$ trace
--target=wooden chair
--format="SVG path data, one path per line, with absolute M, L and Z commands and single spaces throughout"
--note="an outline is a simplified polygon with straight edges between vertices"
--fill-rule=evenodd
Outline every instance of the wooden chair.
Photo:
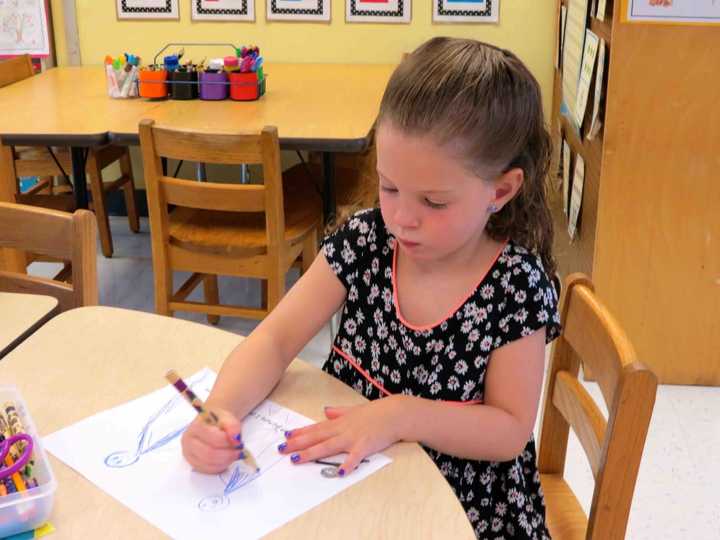
M 638 361 L 631 343 L 616 321 L 595 295 L 591 281 L 581 273 L 568 276 L 561 311 L 563 332 L 555 343 L 547 377 L 538 462 L 541 482 L 545 497 L 548 527 L 553 539 L 624 539 L 638 470 L 655 400 L 657 378 L 650 370 Z M 570 426 L 580 440 L 594 476 L 595 484 L 589 518 L 585 514 L 563 475 Z M 577 378 L 580 364 L 591 367 L 609 412 L 608 421 Z
M 276 306 L 285 293 L 285 274 L 298 258 L 302 257 L 303 272 L 310 266 L 317 252 L 318 231 L 321 226 L 321 203 L 313 185 L 299 178 L 283 182 L 277 131 L 275 127 L 265 127 L 260 134 L 213 134 L 181 131 L 154 126 L 152 120 L 142 120 L 139 129 L 147 189 L 154 271 L 156 312 L 168 315 L 177 310 L 207 313 L 209 322 L 216 323 L 220 315 L 262 318 Z M 264 184 L 225 184 L 178 179 L 163 176 L 161 162 L 162 157 L 205 163 L 240 164 L 262 164 Z M 241 276 L 262 279 L 263 299 L 261 307 L 221 305 L 218 296 L 217 275 Z M 173 292 L 172 274 L 173 270 L 193 272 L 177 292 Z M 187 296 L 202 282 L 204 286 L 205 303 L 188 301 Z M 168 205 L 175 207 L 169 212 Z
M 0 180 L 13 195 L 16 202 L 71 212 L 75 209 L 73 196 L 67 193 L 54 193 L 53 177 L 66 177 L 72 170 L 70 153 L 68 148 L 55 149 L 38 147 L 14 147 L 0 146 L 0 161 L 4 161 L 6 165 L 0 168 Z M 139 232 L 139 220 L 134 195 L 134 180 L 129 152 L 126 147 L 108 145 L 89 149 L 86 168 L 92 200 L 92 207 L 97 217 L 103 255 L 110 258 L 113 253 L 113 245 L 107 210 L 106 193 L 122 189 L 124 196 L 130 229 L 134 232 Z M 23 55 L 0 63 L 0 87 L 29 78 L 34 74 L 29 55 Z M 102 177 L 102 170 L 115 161 L 119 162 L 121 176 L 112 182 L 104 183 Z M 20 193 L 19 177 L 38 176 L 41 181 L 26 193 Z
M 16 272 L 0 271 L 0 291 L 49 295 L 58 299 L 60 311 L 82 306 L 94 305 L 98 304 L 98 291 L 96 265 L 96 221 L 92 213 L 86 210 L 78 210 L 73 214 L 37 207 L 4 202 L 0 202 L 0 248 L 19 249 L 71 262 L 71 278 L 69 283 L 38 277 Z

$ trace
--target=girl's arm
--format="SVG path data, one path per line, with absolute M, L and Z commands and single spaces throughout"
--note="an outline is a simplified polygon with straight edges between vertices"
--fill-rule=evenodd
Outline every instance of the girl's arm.
M 441 402 L 412 397 L 398 396 L 398 408 L 402 410 L 398 425 L 399 439 L 420 442 L 443 453 L 465 458 L 494 461 L 505 461 L 513 459 L 522 452 L 530 438 L 536 418 L 544 371 L 545 327 L 532 334 L 497 349 L 492 354 L 486 375 L 483 405 L 456 406 Z
M 242 418 L 269 394 L 280 379 L 290 363 L 307 343 L 340 307 L 345 300 L 346 290 L 330 268 L 321 251 L 308 270 L 253 332 L 236 347 L 224 362 L 214 387 L 207 401 L 208 407 L 227 410 Z
M 382 450 L 398 440 L 419 442 L 446 454 L 472 459 L 494 461 L 505 461 L 513 459 L 522 452 L 532 432 L 536 416 L 544 369 L 545 327 L 530 335 L 505 345 L 492 353 L 485 381 L 484 405 L 457 405 L 405 395 L 395 395 L 355 407 L 330 407 L 326 409 L 327 421 L 294 430 L 280 448 L 280 452 L 291 454 L 293 463 L 302 463 L 344 452 L 349 452 L 340 470 L 341 475 L 354 470 L 366 456 Z

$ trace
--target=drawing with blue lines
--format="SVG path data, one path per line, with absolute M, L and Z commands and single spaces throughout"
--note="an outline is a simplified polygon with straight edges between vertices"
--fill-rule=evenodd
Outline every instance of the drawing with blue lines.
M 169 384 L 159 390 L 89 417 L 44 438 L 43 443 L 48 451 L 107 493 L 173 538 L 229 537 L 253 540 L 261 537 L 373 473 L 391 461 L 379 453 L 346 478 L 326 478 L 321 473 L 323 465 L 312 463 L 294 466 L 288 457 L 278 453 L 277 447 L 284 439 L 284 432 L 311 424 L 312 420 L 270 400 L 263 401 L 243 421 L 242 431 L 245 444 L 252 449 L 261 472 L 256 473 L 240 460 L 220 475 L 211 475 L 195 472 L 182 456 L 180 436 L 197 414 Z M 207 399 L 216 378 L 214 372 L 206 368 L 185 380 L 200 399 Z

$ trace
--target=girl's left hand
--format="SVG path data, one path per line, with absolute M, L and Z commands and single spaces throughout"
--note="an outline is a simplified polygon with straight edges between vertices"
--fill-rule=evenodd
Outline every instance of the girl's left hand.
M 325 414 L 328 420 L 286 433 L 286 442 L 277 447 L 281 454 L 290 454 L 293 463 L 298 464 L 312 461 L 345 452 L 349 454 L 338 471 L 339 477 L 352 472 L 364 458 L 376 452 L 381 451 L 400 439 L 398 432 L 402 409 L 400 396 L 392 396 L 357 406 L 347 407 L 325 407 Z

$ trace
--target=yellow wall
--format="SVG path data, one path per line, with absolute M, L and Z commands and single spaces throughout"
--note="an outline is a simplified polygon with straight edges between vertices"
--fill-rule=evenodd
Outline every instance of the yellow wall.
M 138 53 L 148 64 L 159 49 L 167 42 L 229 42 L 237 44 L 257 44 L 268 62 L 390 63 L 399 61 L 402 53 L 410 51 L 428 38 L 439 35 L 476 38 L 512 50 L 525 62 L 538 79 L 543 89 L 546 114 L 550 111 L 552 88 L 552 61 L 554 53 L 555 0 L 501 0 L 500 24 L 432 24 L 432 0 L 416 0 L 412 4 L 412 24 L 385 24 L 345 23 L 345 0 L 331 0 L 331 23 L 269 22 L 265 20 L 266 0 L 255 0 L 256 22 L 191 22 L 190 0 L 180 0 L 180 21 L 117 21 L 114 0 L 75 0 L 82 64 L 101 64 L 106 54 Z M 51 0 L 56 38 L 58 62 L 62 65 L 67 63 L 62 6 L 66 0 Z M 226 48 L 208 52 L 187 47 L 187 58 L 199 60 L 205 55 L 224 56 Z

